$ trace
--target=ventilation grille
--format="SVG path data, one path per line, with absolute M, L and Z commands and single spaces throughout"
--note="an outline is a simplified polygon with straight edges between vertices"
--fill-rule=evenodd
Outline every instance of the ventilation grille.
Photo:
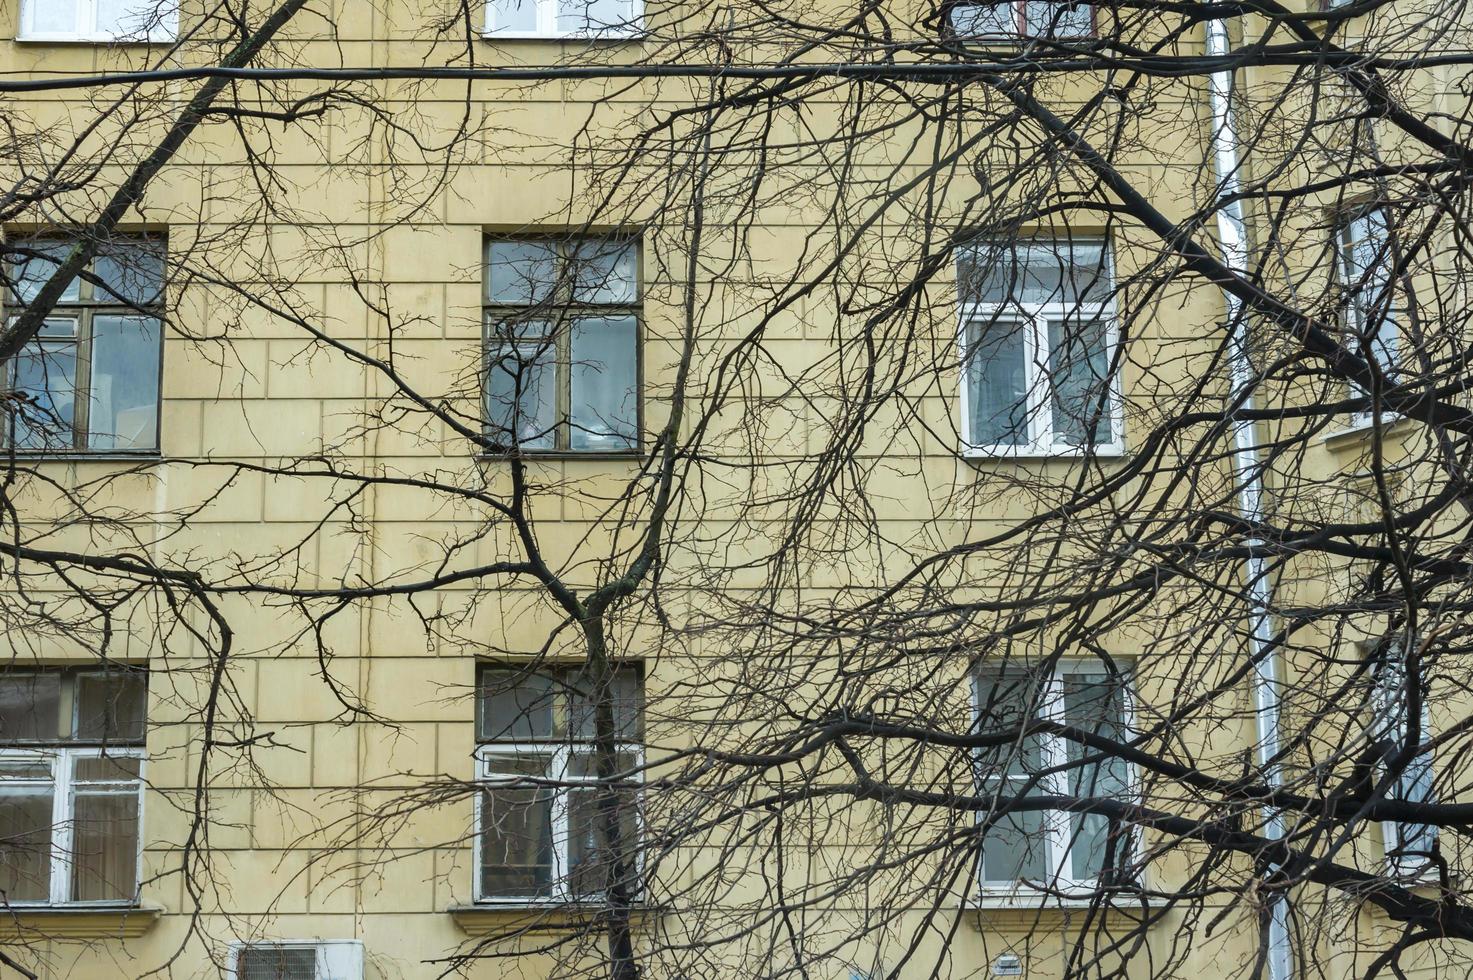
M 236 972 L 237 980 L 319 980 L 317 967 L 318 955 L 317 946 L 266 944 L 253 944 L 240 947 Z

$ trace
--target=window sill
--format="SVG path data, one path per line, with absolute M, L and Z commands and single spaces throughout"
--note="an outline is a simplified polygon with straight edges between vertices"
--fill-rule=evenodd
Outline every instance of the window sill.
M 453 906 L 446 910 L 459 929 L 467 935 L 476 936 L 494 932 L 553 932 L 585 929 L 607 912 L 608 906 L 594 903 L 518 901 L 505 903 L 491 902 Z M 660 910 L 655 906 L 637 905 L 630 909 L 632 924 L 637 927 L 659 915 Z
M 78 452 L 46 452 L 16 451 L 12 454 L 9 450 L 0 449 L 0 468 L 4 467 L 12 458 L 18 463 L 55 462 L 136 462 L 159 461 L 165 458 L 157 449 L 130 453 L 76 451 Z
M 1331 449 L 1352 448 L 1371 434 L 1375 428 L 1374 420 L 1368 416 L 1345 427 L 1321 436 L 1320 441 Z M 1383 414 L 1380 425 L 1383 435 L 1399 428 L 1409 420 L 1403 416 L 1391 414 Z
M 83 939 L 136 938 L 143 935 L 152 928 L 164 910 L 157 906 L 116 906 L 94 905 L 34 906 L 12 905 L 0 912 L 0 938 L 72 938 Z
M 542 43 L 549 42 L 607 45 L 635 43 L 643 42 L 648 36 L 647 32 L 598 34 L 556 33 L 522 33 L 483 31 L 480 36 L 483 41 L 492 42 L 517 42 L 526 41 Z
M 478 461 L 487 463 L 502 462 L 517 458 L 528 461 L 603 460 L 620 460 L 629 461 L 643 459 L 644 453 L 640 450 L 528 450 L 517 455 L 485 452 L 475 454 Z
M 1060 460 L 1069 461 L 1087 458 L 1106 459 L 1121 459 L 1126 455 L 1124 445 L 1097 446 L 1090 452 L 1073 449 L 1060 449 L 1042 450 L 1031 447 L 964 447 L 961 451 L 961 456 L 970 461 L 995 461 L 999 460 L 1038 461 Z
M 1081 926 L 1085 924 L 1119 927 L 1139 926 L 1145 917 L 1140 905 L 1127 906 L 1108 901 L 1097 902 L 1088 898 L 1069 899 L 1033 892 L 1007 891 L 989 891 L 963 905 L 962 910 L 981 930 L 1031 930 L 1041 927 L 1060 927 Z
M 93 46 L 132 47 L 166 46 L 176 43 L 177 37 L 122 38 L 108 35 L 79 36 L 47 35 L 29 35 L 17 34 L 14 39 L 16 43 L 30 45 Z

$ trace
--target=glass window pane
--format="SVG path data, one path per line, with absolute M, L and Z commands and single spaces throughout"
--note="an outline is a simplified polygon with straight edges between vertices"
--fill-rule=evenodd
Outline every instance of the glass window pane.
M 26 395 L 25 403 L 12 409 L 13 440 L 17 448 L 28 450 L 67 450 L 75 447 L 74 429 L 76 385 L 76 345 L 72 343 L 33 343 L 27 345 L 13 361 L 12 390 Z
M 79 789 L 74 795 L 72 878 L 74 900 L 82 901 L 132 901 L 137 891 L 138 825 L 138 793 L 94 793 Z
M 630 317 L 580 318 L 572 326 L 571 404 L 569 444 L 575 450 L 627 450 L 637 446 L 638 395 L 637 386 L 636 319 Z
M 107 451 L 146 450 L 157 448 L 161 322 L 154 318 L 97 315 L 93 321 L 91 393 L 88 448 Z
M 51 786 L 10 786 L 0 783 L 0 887 L 9 901 L 46 901 L 49 897 L 49 876 L 53 818 L 53 791 Z
M 598 779 L 594 752 L 586 747 L 572 755 L 569 760 L 567 778 L 571 780 L 582 779 Z M 640 767 L 638 754 L 634 752 L 623 751 L 615 753 L 616 774 L 636 773 Z
M 508 448 L 514 444 L 526 449 L 554 449 L 557 419 L 556 350 L 551 340 L 498 347 L 490 359 L 486 388 L 488 433 Z
M 144 305 L 160 302 L 163 285 L 163 250 L 161 242 L 147 241 L 134 241 L 111 245 L 102 250 L 94 262 L 94 298 L 103 303 L 121 302 Z
M 547 675 L 510 670 L 486 670 L 480 674 L 479 721 L 479 737 L 483 740 L 511 741 L 548 738 L 554 735 L 554 707 L 560 685 Z
M 600 789 L 569 791 L 569 838 L 568 847 L 569 874 L 568 889 L 574 895 L 585 896 L 604 893 L 616 880 L 633 890 L 637 883 L 638 828 L 636 793 L 627 790 L 610 792 Z M 613 879 L 616 854 L 623 874 Z M 618 849 L 612 850 L 608 847 L 611 837 Z M 613 829 L 611 835 L 608 822 L 612 817 Z
M 1087 37 L 1093 34 L 1093 17 L 1092 8 L 1089 4 L 1061 2 L 1054 0 L 1024 0 L 1024 14 L 1027 34 L 1034 37 L 1073 38 Z
M 25 4 L 24 9 L 28 18 L 28 31 L 38 34 L 78 34 L 84 32 L 78 21 L 80 0 L 29 0 Z
M 571 266 L 574 272 L 573 297 L 576 302 L 595 304 L 633 304 L 637 297 L 636 268 L 637 251 L 633 243 L 602 240 L 585 240 L 579 242 L 571 258 Z
M 545 301 L 552 293 L 556 279 L 556 245 L 550 242 L 524 241 L 492 241 L 487 246 L 487 300 L 492 303 L 510 305 L 533 305 Z
M 991 3 L 959 4 L 950 9 L 950 24 L 956 35 L 963 38 L 1014 35 L 1018 32 L 1017 12 L 1013 0 L 1001 0 Z
M 978 733 L 1003 732 L 1018 728 L 1038 716 L 1043 689 L 1038 679 L 1031 672 L 1018 668 L 988 669 L 979 670 L 976 681 Z M 997 747 L 981 750 L 977 755 L 980 775 L 995 776 L 1003 773 L 1021 775 L 1040 772 L 1043 767 L 1043 739 L 1039 736 L 1028 736 L 1020 740 L 1014 739 Z
M 1115 740 L 1124 740 L 1128 734 L 1125 721 L 1124 691 L 1120 683 L 1102 672 L 1074 671 L 1064 674 L 1062 687 L 1066 722 L 1072 726 Z M 1120 798 L 1129 793 L 1128 767 L 1119 758 L 1094 758 L 1100 754 L 1069 740 L 1065 752 L 1071 764 L 1069 771 L 1069 793 L 1074 796 Z M 1081 881 L 1099 878 L 1109 851 L 1112 830 L 1106 817 L 1095 814 L 1070 814 L 1070 845 L 1073 877 Z M 1129 859 L 1129 836 L 1123 826 L 1113 828 L 1114 867 L 1120 869 Z
M 988 828 L 983 840 L 982 852 L 982 878 L 986 883 L 1009 884 L 1022 880 L 1041 881 L 1048 877 L 1047 847 L 1044 812 L 1036 810 L 1010 813 L 1003 816 Z M 1022 781 L 1004 780 L 1000 789 L 988 788 L 1006 798 L 1013 798 L 1023 793 Z
M 99 782 L 114 783 L 137 781 L 141 773 L 142 760 L 134 757 L 108 756 L 84 757 L 75 759 L 74 781 L 93 783 Z
M 318 980 L 317 961 L 317 950 L 312 946 L 269 944 L 252 944 L 239 950 L 236 968 L 238 980 Z
M 143 741 L 146 715 L 147 675 L 143 670 L 123 671 L 82 672 L 76 675 L 77 719 L 77 738 L 90 741 Z
M 18 304 L 27 304 L 31 302 L 65 259 L 71 248 L 70 242 L 54 241 L 17 242 L 16 248 L 21 257 L 17 260 L 16 281 L 12 287 Z M 68 285 L 60 298 L 59 302 L 76 302 L 80 297 L 80 279 L 74 278 Z M 71 28 L 58 28 L 60 32 Z
M 1049 373 L 1052 412 L 1053 442 L 1057 445 L 1076 446 L 1112 443 L 1111 407 L 1109 396 L 1109 360 L 1107 346 L 1107 323 L 1099 318 L 1088 321 L 1050 319 L 1048 323 Z
M 0 674 L 0 741 L 27 740 L 57 740 L 63 737 L 60 715 L 60 674 L 56 672 L 16 673 Z
M 1025 324 L 1015 320 L 973 321 L 969 326 L 965 370 L 969 411 L 967 442 L 977 446 L 1002 445 L 1023 445 L 1029 443 L 1029 431 Z
M 13 759 L 6 759 L 0 760 L 0 780 L 8 780 L 12 782 L 24 780 L 41 781 L 49 782 L 52 778 L 51 760 L 42 758 L 33 760 Z
M 1075 305 L 1081 302 L 1102 303 L 1109 299 L 1110 287 L 1104 245 L 1099 242 L 1042 239 L 1029 242 L 1009 242 L 983 245 L 963 256 L 960 268 L 964 299 L 972 302 Z
M 557 0 L 557 30 L 561 33 L 629 33 L 635 28 L 632 4 L 629 0 Z
M 538 0 L 490 0 L 488 28 L 493 32 L 526 33 L 536 33 L 538 29 Z
M 79 322 L 75 317 L 47 317 L 43 322 L 37 336 L 44 339 L 74 339 L 78 336 Z
M 1384 371 L 1389 371 L 1396 366 L 1397 324 L 1395 293 L 1391 273 L 1395 260 L 1389 247 L 1391 230 L 1386 212 L 1378 208 L 1354 219 L 1345 227 L 1344 264 L 1345 285 L 1352 294 L 1354 326 L 1369 342 L 1370 352 Z
M 174 33 L 177 16 L 177 0 L 97 0 L 97 32 L 115 37 L 145 37 L 152 33 L 157 36 Z
M 488 786 L 482 793 L 480 836 L 480 881 L 482 897 L 500 897 L 542 895 L 550 892 L 553 882 L 552 811 L 555 795 L 551 790 L 533 787 L 503 788 Z M 488 778 L 545 777 L 552 760 L 551 755 L 523 755 L 513 756 L 498 755 L 487 760 Z
M 615 673 L 607 693 L 612 708 L 615 737 L 621 741 L 635 742 L 642 740 L 642 715 L 643 697 L 641 680 L 638 673 L 632 670 L 622 670 Z M 570 730 L 574 738 L 590 739 L 595 736 L 595 701 L 591 696 L 591 685 L 584 681 L 572 680 L 575 691 L 571 700 Z

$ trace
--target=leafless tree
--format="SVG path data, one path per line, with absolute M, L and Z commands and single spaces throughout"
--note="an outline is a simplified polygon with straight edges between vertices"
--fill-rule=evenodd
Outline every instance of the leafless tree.
M 105 663 L 148 660 L 152 751 L 191 752 L 185 784 L 152 787 L 188 826 L 149 866 L 143 889 L 181 881 L 189 935 L 137 974 L 187 974 L 199 951 L 257 926 L 236 908 L 217 798 L 231 784 L 275 794 L 292 727 L 257 717 L 239 684 L 245 668 L 291 654 L 349 732 L 390 744 L 403 720 L 367 684 L 380 630 L 466 666 L 441 710 L 476 724 L 487 769 L 400 762 L 391 776 L 313 801 L 277 794 L 319 887 L 370 882 L 419 857 L 497 848 L 524 913 L 419 963 L 411 975 L 469 975 L 490 959 L 566 977 L 981 977 L 1000 953 L 1034 948 L 1039 970 L 1067 977 L 1202 975 L 1274 976 L 1282 926 L 1297 976 L 1465 971 L 1473 928 L 1467 853 L 1469 490 L 1469 12 L 1462 2 L 1357 0 L 1323 10 L 1259 3 L 696 5 L 647 9 L 637 41 L 617 22 L 590 41 L 525 49 L 484 41 L 481 5 L 385 11 L 388 54 L 366 63 L 354 28 L 304 0 L 263 7 L 228 0 L 184 11 L 174 45 L 112 49 L 98 72 L 0 79 L 9 178 L 0 202 L 8 298 L 0 355 L 9 367 L 0 603 L 16 669 L 69 652 Z M 165 324 L 164 411 L 186 358 L 232 380 L 211 401 L 230 408 L 263 371 L 350 380 L 316 434 L 257 431 L 259 452 L 204 452 L 101 451 L 75 408 L 18 366 L 45 362 L 48 328 L 71 304 Z M 419 252 L 454 258 L 431 305 L 401 266 Z M 294 511 L 259 534 L 237 514 L 251 487 Z M 634 324 L 638 347 L 580 347 L 580 323 Z M 25 937 L 0 953 L 28 976 L 42 947 Z M 537 820 L 564 821 L 557 858 L 538 853 Z M 1247 253 L 1236 257 L 1220 222 L 1240 215 Z M 117 284 L 159 275 L 163 300 Z M 987 926 L 1006 904 L 1017 944 Z M 1233 97 L 1214 113 L 1210 85 L 1227 77 Z M 34 837 L 0 842 L 18 866 Z M 602 393 L 576 403 L 569 376 Z

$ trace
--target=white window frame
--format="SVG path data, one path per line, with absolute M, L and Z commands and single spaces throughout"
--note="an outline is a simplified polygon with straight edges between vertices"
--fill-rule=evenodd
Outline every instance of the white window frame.
M 1090 17 L 1090 30 L 1083 34 L 1059 33 L 1033 33 L 1028 29 L 1026 0 L 1012 0 L 1009 4 L 1013 9 L 1014 29 L 1010 31 L 972 35 L 958 34 L 953 24 L 949 22 L 947 26 L 963 42 L 1001 43 L 1014 42 L 1021 40 L 1040 40 L 1056 42 L 1075 42 L 1096 39 L 1099 35 L 1099 2 L 1080 4 L 1089 7 Z M 980 6 L 980 3 L 958 3 L 954 9 L 963 9 L 969 6 Z
M 482 37 L 492 40 L 517 39 L 559 39 L 622 40 L 637 39 L 644 35 L 644 0 L 630 0 L 631 14 L 628 24 L 621 29 L 586 30 L 564 31 L 557 28 L 557 16 L 560 0 L 521 0 L 525 3 L 535 4 L 537 15 L 537 28 L 531 31 L 517 31 L 498 29 L 495 23 L 495 2 L 487 1 Z
M 1388 653 L 1387 659 L 1373 673 L 1373 705 L 1375 728 L 1373 736 L 1385 735 L 1395 741 L 1397 751 L 1405 738 L 1406 680 L 1401 667 L 1398 643 Z M 1440 837 L 1440 828 L 1432 824 L 1417 824 L 1410 821 L 1384 820 L 1380 822 L 1384 856 L 1388 872 L 1397 879 L 1420 880 L 1436 875 L 1436 865 L 1430 858 L 1392 853 L 1401 848 L 1403 826 L 1423 828 L 1435 842 Z M 1425 697 L 1422 703 L 1420 729 L 1425 743 L 1429 730 L 1430 718 Z M 1428 757 L 1419 763 L 1428 767 L 1429 784 L 1424 788 L 1430 799 L 1435 799 L 1435 789 L 1430 783 L 1436 776 L 1431 770 L 1432 760 Z M 1397 778 L 1397 785 L 1401 793 L 1415 777 L 1408 769 Z M 1375 648 L 1375 640 L 1361 645 L 1367 655 Z M 1384 767 L 1378 766 L 1378 771 L 1384 773 Z
M 551 891 L 545 895 L 486 895 L 483 888 L 481 859 L 484 794 L 477 793 L 475 799 L 473 886 L 474 901 L 478 904 L 501 905 L 553 905 L 580 904 L 599 900 L 596 893 L 579 894 L 569 890 L 571 837 L 570 824 L 570 801 L 573 792 L 583 787 L 599 786 L 597 775 L 573 776 L 572 761 L 577 756 L 592 757 L 596 748 L 590 741 L 538 741 L 485 742 L 478 745 L 475 752 L 477 784 L 483 788 L 508 788 L 539 789 L 551 795 L 552 841 Z M 547 771 L 543 777 L 509 776 L 494 773 L 490 756 L 551 756 Z M 644 749 L 641 743 L 621 742 L 616 744 L 616 754 L 633 758 L 636 768 L 644 767 Z M 642 790 L 633 788 L 636 839 L 643 838 Z M 643 865 L 636 848 L 636 876 Z
M 51 770 L 52 804 L 52 839 L 48 862 L 49 894 L 46 900 L 9 900 L 10 905 L 32 907 L 62 906 L 73 907 L 135 907 L 138 902 L 140 881 L 135 879 L 132 900 L 78 900 L 71 897 L 76 780 L 74 776 L 77 760 L 95 758 L 130 758 L 140 760 L 138 779 L 116 779 L 120 791 L 109 795 L 129 795 L 125 784 L 137 782 L 132 792 L 137 797 L 138 833 L 135 878 L 141 879 L 144 836 L 144 791 L 147 764 L 144 749 L 140 747 L 88 746 L 75 747 L 37 746 L 33 748 L 0 749 L 0 762 L 46 763 Z M 42 780 L 0 779 L 0 795 L 10 786 L 39 786 Z
M 967 302 L 964 297 L 959 305 L 958 349 L 960 353 L 960 430 L 962 437 L 962 454 L 969 458 L 1012 457 L 1077 457 L 1091 453 L 1097 456 L 1118 456 L 1124 453 L 1123 406 L 1120 372 L 1114 371 L 1110 379 L 1109 441 L 1088 446 L 1070 446 L 1054 442 L 1052 390 L 1047 378 L 1049 349 L 1048 326 L 1050 319 L 1067 318 L 1082 322 L 1097 317 L 1105 322 L 1105 352 L 1107 363 L 1113 367 L 1118 345 L 1118 332 L 1113 301 L 1090 303 Z M 996 327 L 1007 323 L 1024 332 L 1025 394 L 1028 432 L 1026 441 L 1018 445 L 981 443 L 973 441 L 970 387 L 972 327 L 981 324 Z M 1109 289 L 1115 282 L 1113 252 L 1107 239 L 1096 237 L 1036 239 L 1041 242 L 1053 241 L 1063 247 L 1102 245 L 1104 276 Z
M 1033 903 L 1043 896 L 1063 895 L 1066 900 L 1084 901 L 1093 898 L 1099 880 L 1073 878 L 1070 811 L 1048 810 L 1043 813 L 1045 868 L 1052 869 L 1043 889 L 1021 879 L 1008 883 L 988 879 L 980 844 L 977 865 L 977 882 L 982 902 L 994 904 Z M 1040 697 L 1040 719 L 1060 724 L 1066 723 L 1062 681 L 1067 674 L 1102 671 L 1098 660 L 1066 659 L 1059 662 L 1045 680 Z M 1039 735 L 1043 743 L 1042 766 L 1050 771 L 1040 779 L 1034 791 L 1040 795 L 1068 796 L 1068 746 L 1065 739 L 1052 735 Z M 1134 688 L 1130 671 L 1122 671 L 1124 682 L 1121 689 L 1123 720 L 1127 732 L 1134 733 L 1136 720 Z M 979 722 L 982 705 L 978 674 L 989 665 L 984 662 L 971 672 L 971 709 L 974 726 Z M 1127 795 L 1133 797 L 1139 793 L 1139 779 L 1134 767 L 1126 764 Z M 999 777 L 988 777 L 974 788 L 979 793 L 992 792 Z M 1030 669 L 1029 665 L 1020 662 L 997 665 L 1021 673 Z M 1140 832 L 1134 830 L 1130 844 L 1133 853 L 1140 853 Z M 980 825 L 987 815 L 979 812 L 976 819 Z M 973 757 L 979 757 L 984 750 L 978 748 Z
M 151 301 L 134 303 L 109 294 L 87 278 L 97 276 L 97 263 L 106 256 L 94 256 L 54 305 L 37 335 L 9 362 L 0 362 L 0 391 L 15 387 L 18 360 L 42 350 L 70 347 L 75 371 L 70 399 L 72 403 L 72 429 L 68 445 L 11 446 L 8 428 L 0 421 L 0 451 L 13 451 L 18 455 L 32 457 L 157 457 L 161 451 L 163 404 L 163 352 L 167 322 L 164 286 L 161 278 L 159 294 Z M 136 448 L 98 445 L 95 438 L 105 434 L 92 431 L 93 386 L 95 359 L 93 342 L 99 317 L 157 321 L 158 364 L 152 388 L 154 408 L 151 445 Z M 161 263 L 166 256 L 167 242 L 161 234 L 121 235 L 118 244 L 133 248 L 158 246 Z M 43 236 L 34 242 L 49 246 L 70 246 L 71 240 L 63 236 Z M 17 297 L 8 291 L 0 291 L 0 307 L 21 306 Z M 64 323 L 71 325 L 66 333 L 47 332 Z M 18 316 L 7 316 L 7 324 L 13 324 Z M 18 264 L 9 271 L 15 276 Z
M 364 958 L 363 943 L 358 940 L 289 940 L 275 941 L 263 940 L 250 942 L 240 941 L 230 943 L 227 970 L 228 980 L 243 980 L 240 969 L 240 961 L 243 950 L 251 947 L 288 948 L 313 948 L 317 951 L 315 968 L 316 974 L 315 980 L 364 980 Z
M 483 430 L 488 436 L 497 430 L 489 403 L 491 372 L 500 368 L 493 366 L 509 349 L 521 353 L 543 349 L 551 353 L 554 411 L 550 445 L 532 445 L 514 440 L 496 455 L 509 454 L 584 457 L 639 455 L 644 439 L 644 283 L 642 277 L 643 250 L 641 237 L 619 234 L 565 236 L 486 235 L 482 247 L 483 276 L 489 279 L 493 246 L 500 244 L 539 243 L 556 249 L 553 268 L 555 292 L 542 302 L 512 303 L 491 299 L 484 284 L 482 305 L 483 333 L 482 400 Z M 577 320 L 627 316 L 634 321 L 633 356 L 634 433 L 626 446 L 573 446 L 574 334 Z M 574 255 L 588 245 L 628 245 L 634 251 L 631 301 L 602 303 L 577 300 L 566 278 Z M 498 334 L 501 324 L 511 321 L 543 324 L 547 330 L 535 336 L 511 342 Z M 547 315 L 525 320 L 527 312 L 545 307 Z
M 35 7 L 47 0 L 21 0 L 19 41 L 99 43 L 168 43 L 178 37 L 178 4 L 172 0 L 157 0 L 161 4 L 168 4 L 157 24 L 144 35 L 118 34 L 97 29 L 97 0 L 75 0 L 79 23 L 90 25 L 90 29 L 59 32 L 39 31 L 35 29 Z

